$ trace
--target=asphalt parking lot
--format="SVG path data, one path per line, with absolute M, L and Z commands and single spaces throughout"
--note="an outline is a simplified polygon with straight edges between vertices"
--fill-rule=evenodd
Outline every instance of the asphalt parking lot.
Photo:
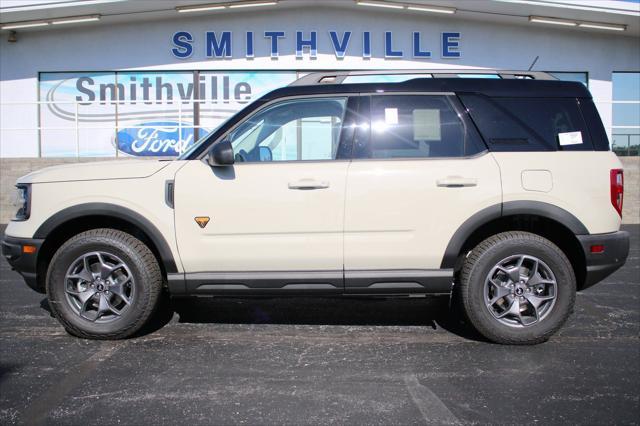
M 382 300 L 288 299 L 201 299 L 175 304 L 175 313 L 162 328 L 138 338 L 116 342 L 87 341 L 68 336 L 48 312 L 43 296 L 30 291 L 2 258 L 0 265 L 0 424 L 26 423 L 31 424 L 354 424 L 637 424 L 640 420 L 640 225 L 624 227 L 632 233 L 632 249 L 626 266 L 604 282 L 578 295 L 575 312 L 564 329 L 547 343 L 532 347 L 509 347 L 486 343 L 447 318 L 447 299 Z

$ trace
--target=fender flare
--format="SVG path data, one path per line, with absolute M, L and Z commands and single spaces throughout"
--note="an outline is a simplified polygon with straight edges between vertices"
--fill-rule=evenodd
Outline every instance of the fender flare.
M 125 207 L 107 203 L 86 203 L 73 206 L 60 211 L 50 217 L 43 223 L 38 228 L 35 232 L 33 238 L 40 239 L 45 239 L 52 232 L 61 225 L 71 220 L 89 216 L 93 216 L 97 215 L 117 218 L 126 221 L 142 230 L 150 239 L 157 249 L 165 269 L 167 273 L 174 273 L 178 272 L 174 258 L 168 243 L 158 229 L 147 219 L 138 213 Z
M 512 201 L 494 205 L 481 210 L 470 217 L 456 230 L 446 248 L 441 264 L 440 268 L 454 268 L 458 255 L 469 237 L 482 226 L 498 218 L 522 214 L 540 216 L 557 222 L 569 229 L 575 235 L 587 235 L 589 233 L 585 225 L 576 217 L 571 213 L 557 206 L 548 203 L 536 201 Z

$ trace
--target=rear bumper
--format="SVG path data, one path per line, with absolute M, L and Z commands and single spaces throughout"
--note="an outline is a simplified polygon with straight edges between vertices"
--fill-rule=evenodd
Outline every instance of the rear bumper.
M 18 238 L 5 236 L 1 243 L 2 254 L 14 270 L 21 274 L 28 286 L 40 293 L 44 293 L 46 291 L 38 285 L 37 274 L 37 256 L 40 251 L 41 246 L 44 240 L 40 239 L 34 239 Z M 35 253 L 23 253 L 23 245 L 31 245 L 36 247 Z
M 584 283 L 581 289 L 588 288 L 599 282 L 623 266 L 627 258 L 629 250 L 629 234 L 625 230 L 612 233 L 589 235 L 578 235 L 577 237 L 582 247 L 585 256 L 586 264 L 586 275 Z M 604 246 L 604 251 L 600 253 L 591 253 L 591 246 L 600 245 Z

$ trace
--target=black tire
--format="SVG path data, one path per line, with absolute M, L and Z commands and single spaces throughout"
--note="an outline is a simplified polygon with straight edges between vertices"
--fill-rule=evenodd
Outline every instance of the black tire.
M 530 345 L 544 342 L 564 324 L 573 309 L 576 291 L 576 280 L 572 266 L 565 254 L 552 242 L 538 235 L 526 232 L 515 231 L 497 234 L 481 242 L 467 255 L 460 274 L 458 294 L 460 306 L 469 324 L 483 336 L 494 343 Z M 503 260 L 517 254 L 533 256 L 545 263 L 556 278 L 557 286 L 556 300 L 546 315 L 539 321 L 523 327 L 506 325 L 494 316 L 485 302 L 485 281 L 494 266 Z
M 71 238 L 60 247 L 53 257 L 49 267 L 46 279 L 46 289 L 51 310 L 54 315 L 71 335 L 83 338 L 112 340 L 130 337 L 142 328 L 153 316 L 163 292 L 163 277 L 155 256 L 147 246 L 132 235 L 113 229 L 102 228 L 86 231 Z M 104 323 L 93 322 L 80 316 L 74 309 L 66 294 L 66 274 L 73 263 L 80 257 L 88 253 L 98 251 L 116 255 L 128 268 L 132 275 L 135 294 L 126 310 L 112 321 Z

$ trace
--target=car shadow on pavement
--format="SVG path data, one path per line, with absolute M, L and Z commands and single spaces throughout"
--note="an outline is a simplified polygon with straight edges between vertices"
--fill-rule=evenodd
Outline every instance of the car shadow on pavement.
M 140 337 L 159 331 L 170 322 L 177 313 L 179 323 L 212 324 L 247 324 L 312 325 L 373 326 L 422 326 L 428 331 L 435 331 L 439 328 L 469 340 L 486 342 L 486 340 L 460 319 L 461 315 L 449 307 L 449 297 L 432 297 L 417 299 L 395 298 L 360 298 L 356 297 L 344 298 L 269 298 L 265 297 L 247 298 L 198 298 L 170 299 L 164 296 L 156 313 L 149 323 L 132 337 Z M 53 316 L 47 298 L 40 301 L 41 308 Z
M 441 328 L 459 336 L 476 341 L 487 341 L 461 321 L 458 313 L 449 309 L 449 297 L 433 297 L 418 299 L 394 298 L 385 299 L 359 298 L 355 297 L 345 298 L 254 298 L 234 299 L 230 298 L 184 299 L 172 299 L 172 308 L 179 316 L 179 322 L 184 323 L 253 324 L 320 325 L 385 326 L 424 326 L 426 331 Z

